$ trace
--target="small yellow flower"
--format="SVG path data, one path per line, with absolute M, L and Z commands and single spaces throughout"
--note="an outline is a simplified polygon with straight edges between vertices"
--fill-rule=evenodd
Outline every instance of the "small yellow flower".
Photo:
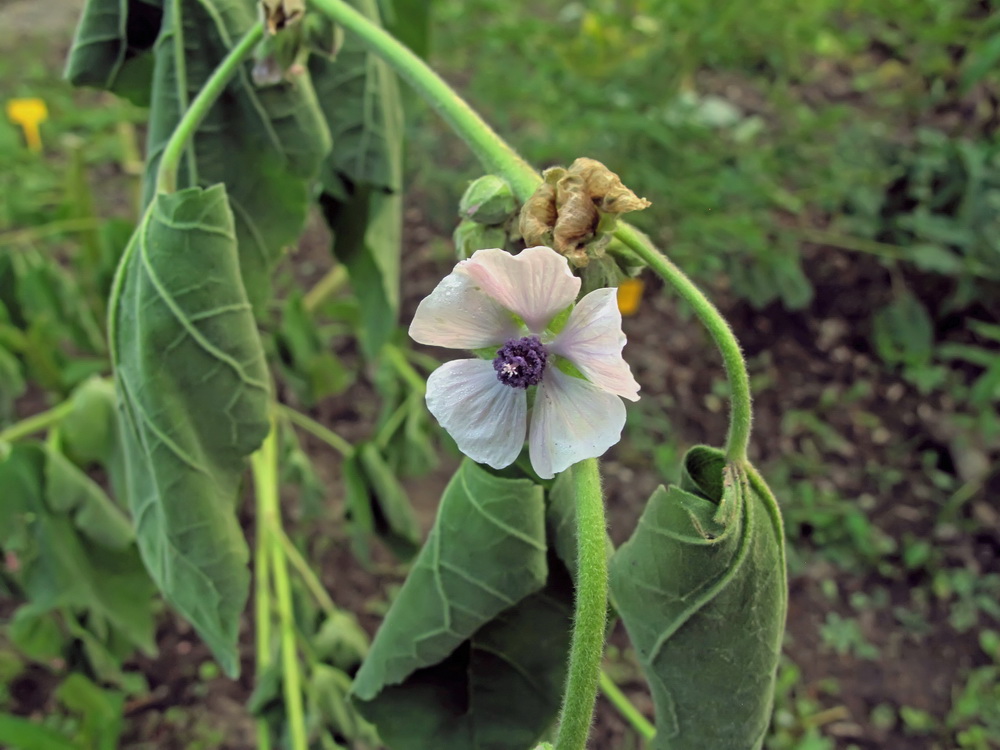
M 47 108 L 43 100 L 36 98 L 20 98 L 8 100 L 6 107 L 6 112 L 9 119 L 23 129 L 27 146 L 32 152 L 41 152 L 42 146 L 39 124 L 48 118 Z

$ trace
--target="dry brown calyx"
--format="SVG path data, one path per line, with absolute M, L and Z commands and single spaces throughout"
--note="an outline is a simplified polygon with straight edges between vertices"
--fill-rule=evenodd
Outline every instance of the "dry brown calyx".
M 639 197 L 624 185 L 618 175 L 596 160 L 578 157 L 568 169 L 556 167 L 545 170 L 543 183 L 523 206 L 520 217 L 519 230 L 527 246 L 549 245 L 562 254 L 577 268 L 586 266 L 591 257 L 599 257 L 610 240 L 618 216 L 623 213 L 644 209 L 650 205 L 649 201 Z

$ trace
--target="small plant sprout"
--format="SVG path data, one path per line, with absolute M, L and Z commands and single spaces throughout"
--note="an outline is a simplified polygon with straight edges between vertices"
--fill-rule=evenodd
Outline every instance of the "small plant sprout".
M 474 350 L 482 358 L 451 361 L 435 371 L 427 382 L 427 405 L 468 457 L 497 469 L 511 465 L 520 453 L 527 433 L 531 465 L 541 478 L 550 478 L 582 459 L 598 457 L 619 441 L 626 414 L 622 398 L 637 401 L 639 387 L 621 353 L 625 343 L 615 289 L 594 290 L 574 305 L 582 281 L 571 273 L 567 259 L 546 246 L 528 248 L 515 256 L 498 249 L 481 250 L 459 264 L 420 304 L 408 332 L 420 344 Z

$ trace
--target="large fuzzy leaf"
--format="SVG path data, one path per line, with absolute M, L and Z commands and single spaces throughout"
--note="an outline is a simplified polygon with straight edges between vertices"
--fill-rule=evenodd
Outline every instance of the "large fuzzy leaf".
M 721 452 L 699 446 L 687 454 L 683 487 L 659 488 L 651 498 L 632 537 L 614 554 L 610 569 L 611 590 L 651 689 L 656 710 L 657 734 L 652 747 L 664 750 L 744 750 L 761 747 L 770 719 L 775 673 L 785 621 L 787 597 L 782 531 L 777 508 L 739 466 L 727 465 Z
M 363 344 L 368 355 L 373 357 L 388 339 L 398 316 L 402 212 L 401 198 L 403 114 L 396 76 L 385 62 L 369 52 L 358 39 L 348 33 L 334 61 L 317 55 L 310 59 L 310 69 L 335 145 L 321 171 L 324 212 L 334 233 L 334 254 L 346 266 L 363 315 Z M 351 0 L 351 4 L 373 22 L 380 22 L 376 0 Z
M 572 608 L 572 587 L 564 567 L 548 550 L 545 532 L 545 507 L 542 489 L 529 480 L 500 478 L 470 461 L 464 461 L 444 494 L 434 529 L 383 624 L 355 681 L 353 693 L 360 712 L 377 725 L 381 738 L 395 750 L 415 750 L 419 748 L 517 750 L 531 747 L 556 716 L 563 686 Z
M 153 588 L 144 571 L 132 539 L 128 521 L 93 481 L 57 453 L 38 444 L 13 445 L 0 462 L 0 549 L 17 562 L 17 578 L 30 604 L 21 614 L 26 617 L 66 607 L 78 614 L 86 613 L 91 634 L 107 642 L 112 630 L 149 654 L 154 650 L 151 600 Z
M 230 675 L 239 672 L 236 649 L 238 621 L 248 594 L 247 548 L 234 509 L 245 457 L 258 448 L 267 432 L 270 388 L 263 352 L 248 300 L 240 279 L 234 223 L 222 185 L 205 190 L 193 188 L 155 198 L 125 252 L 112 305 L 111 337 L 122 416 L 122 437 L 125 448 L 128 493 L 140 549 L 150 573 L 170 602 L 194 625 Z

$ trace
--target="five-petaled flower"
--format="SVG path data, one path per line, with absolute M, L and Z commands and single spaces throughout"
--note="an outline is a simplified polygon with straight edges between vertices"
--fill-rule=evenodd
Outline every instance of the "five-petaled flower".
M 518 457 L 527 435 L 531 465 L 540 478 L 550 478 L 582 459 L 600 456 L 620 439 L 626 413 L 621 398 L 637 401 L 639 387 L 621 353 L 625 343 L 615 289 L 599 289 L 588 294 L 574 306 L 582 281 L 573 275 L 565 258 L 548 247 L 531 247 L 514 256 L 498 249 L 481 250 L 457 265 L 419 305 L 408 333 L 420 344 L 471 350 L 490 358 L 451 360 L 432 373 L 427 382 L 427 406 L 468 457 L 497 469 L 508 466 Z M 536 387 L 529 426 L 529 387 Z

